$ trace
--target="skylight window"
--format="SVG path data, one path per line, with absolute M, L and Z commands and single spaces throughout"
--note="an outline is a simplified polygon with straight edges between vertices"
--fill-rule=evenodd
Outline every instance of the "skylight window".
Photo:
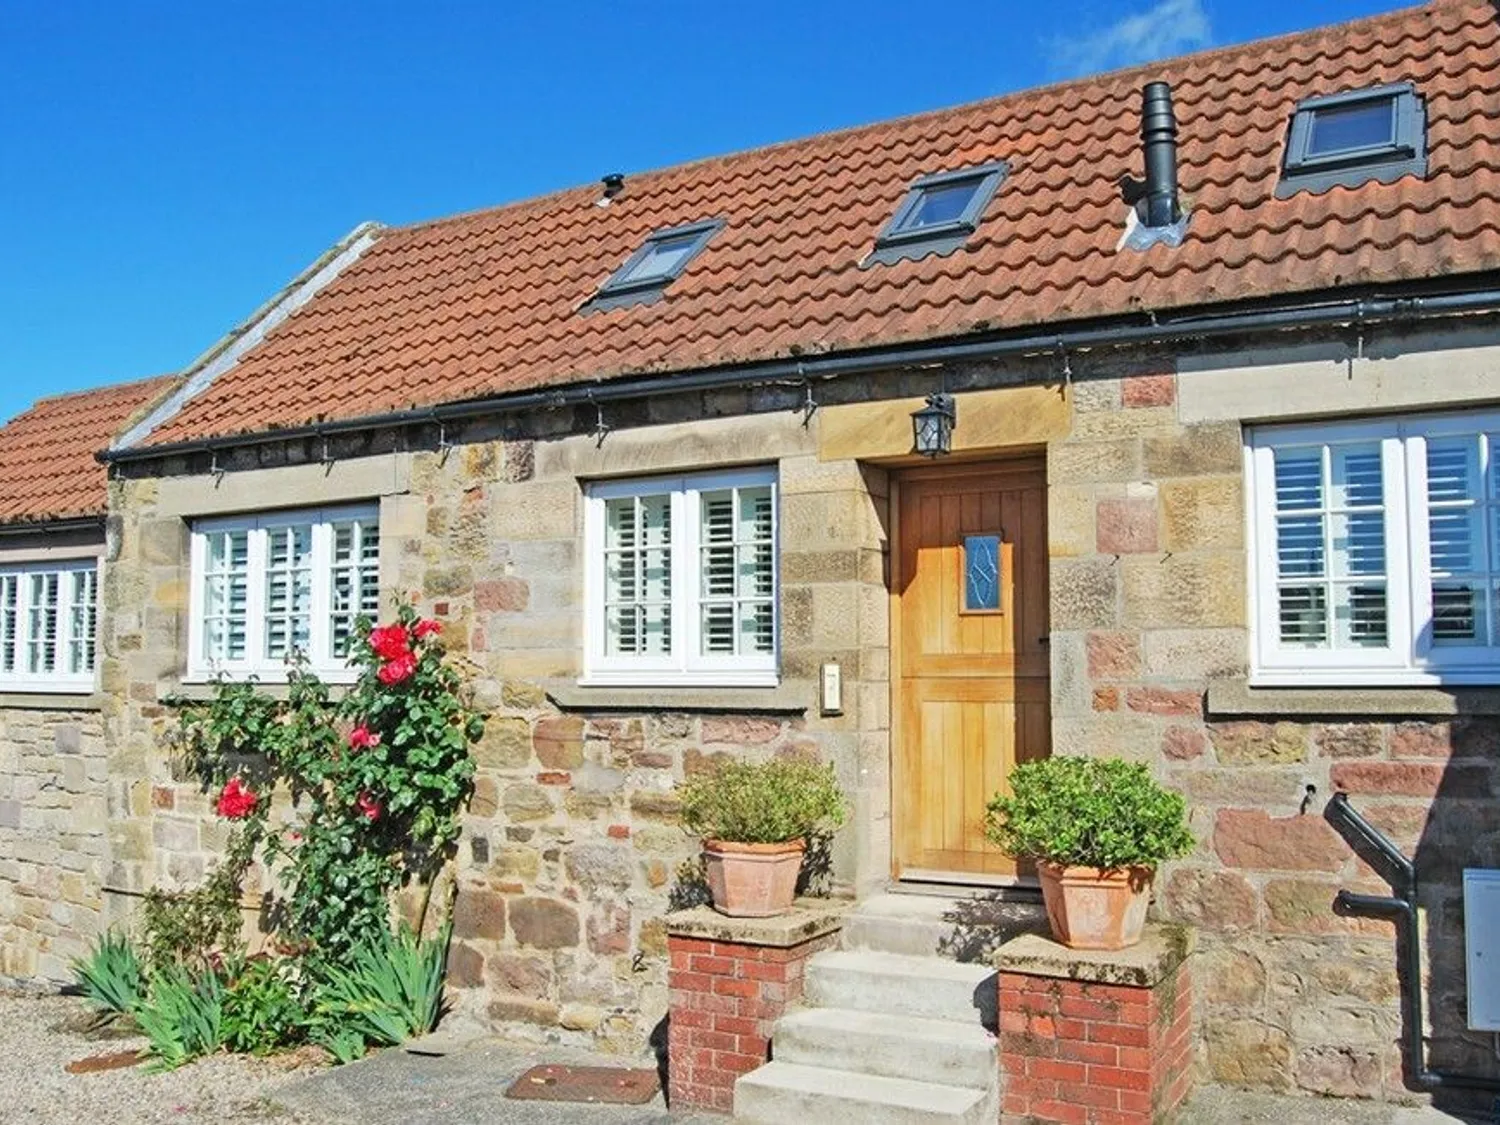
M 1410 82 L 1305 99 L 1298 104 L 1289 131 L 1283 174 L 1276 194 L 1283 198 L 1302 190 L 1321 191 L 1336 185 L 1357 186 L 1371 181 L 1390 182 L 1409 174 L 1426 176 L 1425 107 Z
M 864 264 L 888 264 L 905 259 L 916 259 L 932 254 L 947 254 L 962 247 L 977 227 L 980 217 L 1008 172 L 1006 163 L 994 164 L 926 176 L 914 183 L 877 239 L 876 248 Z
M 724 225 L 723 220 L 711 220 L 653 232 L 647 239 L 605 283 L 587 306 L 591 309 L 614 308 L 653 301 L 660 297 L 667 286 L 681 274 L 691 260 Z

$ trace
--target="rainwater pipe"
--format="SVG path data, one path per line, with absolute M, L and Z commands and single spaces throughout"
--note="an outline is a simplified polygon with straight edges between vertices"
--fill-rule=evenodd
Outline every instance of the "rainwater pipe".
M 1400 957 L 1404 971 L 1397 974 L 1406 1012 L 1404 1021 L 1409 1083 L 1424 1090 L 1465 1089 L 1500 1093 L 1500 1080 L 1433 1069 L 1427 1063 L 1423 1029 L 1424 1011 L 1416 871 L 1413 863 L 1385 834 L 1368 822 L 1349 802 L 1346 793 L 1337 793 L 1330 799 L 1324 815 L 1342 832 L 1346 829 L 1376 851 L 1394 871 L 1393 896 L 1381 896 L 1340 890 L 1335 899 L 1335 911 L 1355 916 L 1394 918 L 1402 932 Z

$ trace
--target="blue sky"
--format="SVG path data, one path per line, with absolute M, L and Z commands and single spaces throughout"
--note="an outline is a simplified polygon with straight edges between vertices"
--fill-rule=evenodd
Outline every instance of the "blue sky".
M 174 370 L 186 365 L 361 219 L 398 223 L 486 206 L 627 172 L 960 102 L 1084 73 L 1364 15 L 1399 5 L 1377 0 L 1237 3 L 1232 0 L 1055 0 L 1042 6 L 978 0 L 919 5 L 883 0 L 789 0 L 725 3 L 562 3 L 233 0 L 0 0 L 0 419 L 16 414 L 38 396 Z

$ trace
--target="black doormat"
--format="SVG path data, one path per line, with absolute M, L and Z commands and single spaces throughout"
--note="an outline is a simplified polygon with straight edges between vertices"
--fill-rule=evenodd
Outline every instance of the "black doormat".
M 548 1065 L 540 1065 L 525 1072 L 507 1090 L 505 1096 L 511 1099 L 632 1105 L 645 1104 L 655 1097 L 659 1088 L 658 1073 L 653 1069 Z

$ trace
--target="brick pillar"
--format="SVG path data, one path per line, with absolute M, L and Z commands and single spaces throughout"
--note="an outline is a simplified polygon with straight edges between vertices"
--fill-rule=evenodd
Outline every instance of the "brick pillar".
M 802 899 L 788 915 L 763 919 L 732 919 L 704 906 L 667 915 L 669 957 L 668 1098 L 672 1110 L 695 1109 L 732 1112 L 734 1080 L 768 1061 L 773 1026 L 790 1005 L 801 999 L 805 962 L 815 953 L 835 946 L 847 901 Z
M 1152 925 L 1139 945 L 1119 952 L 1073 951 L 1035 934 L 1011 940 L 997 952 L 1002 1108 L 1001 1125 L 1053 1122 L 1074 1125 L 1150 1125 L 1170 1121 L 1190 1089 L 1194 1045 L 1190 964 L 1195 932 L 1180 926 Z

